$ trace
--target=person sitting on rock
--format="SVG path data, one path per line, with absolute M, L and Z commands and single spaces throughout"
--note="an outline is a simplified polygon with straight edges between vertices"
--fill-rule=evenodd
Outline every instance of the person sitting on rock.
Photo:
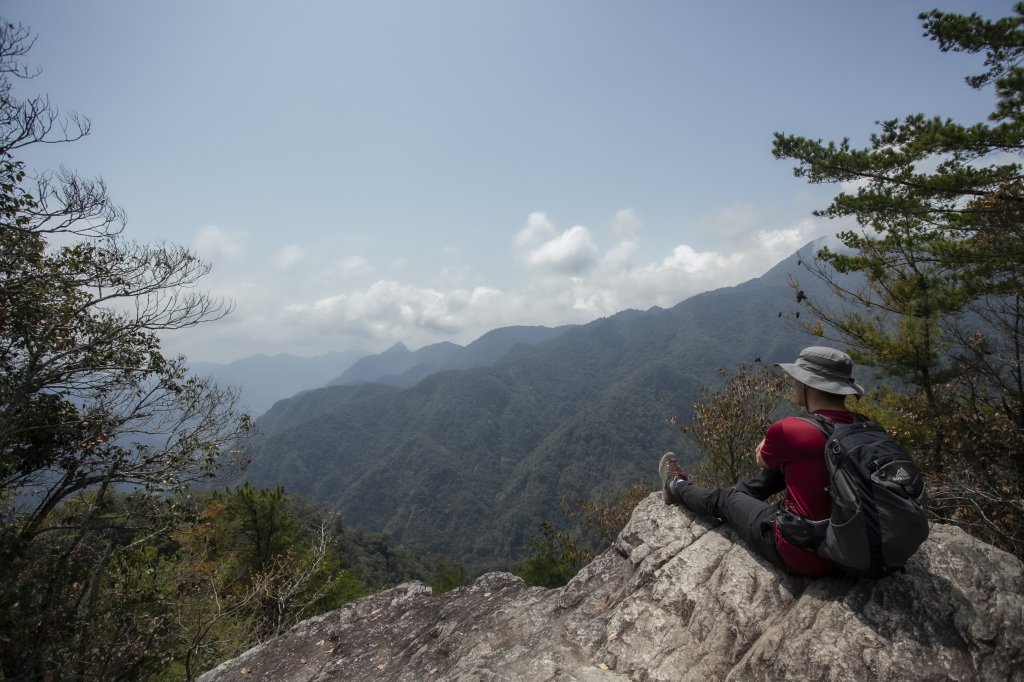
M 811 520 L 827 520 L 831 514 L 831 499 L 827 490 L 830 480 L 824 457 L 825 435 L 815 425 L 796 417 L 788 417 L 772 423 L 754 456 L 761 469 L 758 474 L 729 488 L 707 489 L 693 484 L 683 472 L 675 454 L 670 452 L 662 456 L 659 468 L 666 503 L 683 505 L 695 512 L 724 519 L 748 546 L 788 573 L 816 577 L 834 574 L 835 566 L 812 550 L 798 547 L 781 535 L 777 521 L 779 510 L 789 511 Z M 803 350 L 794 363 L 777 363 L 794 381 L 794 401 L 807 412 L 820 414 L 838 423 L 851 423 L 856 416 L 845 407 L 846 395 L 862 396 L 865 390 L 852 379 L 853 362 L 847 353 L 828 347 L 810 347 Z M 764 500 L 783 489 L 787 492 L 780 505 L 770 505 Z

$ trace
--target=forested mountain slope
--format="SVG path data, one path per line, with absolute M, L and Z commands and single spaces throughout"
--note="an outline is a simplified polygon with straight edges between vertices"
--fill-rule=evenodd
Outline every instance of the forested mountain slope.
M 427 346 L 411 352 L 401 341 L 382 353 L 362 358 L 339 376 L 330 381 L 325 385 L 347 385 L 371 382 L 407 387 L 411 386 L 431 374 L 448 369 L 462 369 L 490 365 L 504 357 L 511 349 L 520 344 L 534 345 L 554 338 L 568 327 L 513 326 L 492 330 L 464 347 L 450 342 L 443 342 Z
M 794 323 L 795 295 L 788 282 L 790 273 L 800 272 L 796 254 L 761 277 L 743 284 L 695 296 L 670 309 L 629 311 L 566 330 L 545 343 L 515 346 L 502 360 L 490 366 L 436 373 L 407 389 L 384 385 L 334 386 L 305 393 L 276 405 L 258 424 L 262 435 L 253 444 L 247 478 L 257 485 L 279 485 L 340 511 L 347 522 L 367 530 L 388 532 L 408 546 L 420 546 L 468 562 L 508 561 L 540 520 L 560 518 L 559 497 L 600 496 L 636 482 L 656 483 L 656 460 L 666 448 L 696 458 L 685 438 L 664 422 L 667 411 L 686 417 L 701 385 L 718 383 L 718 370 L 761 359 L 765 363 L 792 358 L 800 348 L 815 342 Z M 807 293 L 822 296 L 809 277 L 804 277 Z

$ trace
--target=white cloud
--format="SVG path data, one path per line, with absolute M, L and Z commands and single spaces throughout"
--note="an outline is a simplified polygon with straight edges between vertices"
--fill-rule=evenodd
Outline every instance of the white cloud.
M 729 250 L 699 249 L 690 244 L 680 243 L 655 261 L 639 262 L 640 249 L 639 240 L 627 237 L 613 242 L 596 261 L 592 270 L 564 271 L 548 269 L 532 281 L 527 298 L 538 315 L 550 314 L 554 319 L 544 319 L 540 323 L 555 324 L 567 321 L 578 322 L 612 314 L 627 308 L 669 307 L 701 291 L 736 284 L 760 275 L 824 231 L 820 223 L 808 220 L 795 225 L 775 230 L 756 230 L 756 215 L 747 208 L 725 210 L 717 217 L 724 230 L 727 225 L 735 235 L 746 231 L 744 238 L 731 241 Z M 620 211 L 617 218 L 636 218 Z M 640 226 L 638 222 L 632 225 L 634 235 Z M 614 237 L 624 234 L 612 229 Z M 537 254 L 542 247 L 537 247 L 530 254 Z
M 761 231 L 758 236 L 758 246 L 771 257 L 778 255 L 777 261 L 791 254 L 816 236 L 813 232 L 816 228 L 814 223 L 809 220 L 793 227 L 772 231 Z
M 480 315 L 487 317 L 486 310 L 491 309 L 502 296 L 500 290 L 482 286 L 464 289 L 441 290 L 404 284 L 391 280 L 380 280 L 366 289 L 324 297 L 310 302 L 288 304 L 282 311 L 282 320 L 295 328 L 313 328 L 318 334 L 328 337 L 351 336 L 374 340 L 402 340 L 408 343 L 437 341 L 439 336 L 448 337 L 462 333 L 469 320 Z
M 527 223 L 516 235 L 515 242 L 521 258 L 532 268 L 546 269 L 565 274 L 580 274 L 592 266 L 597 252 L 597 248 L 587 228 L 577 225 L 559 234 L 555 227 L 543 212 L 534 212 L 529 215 Z
M 611 222 L 611 231 L 614 236 L 621 239 L 632 240 L 637 238 L 643 227 L 642 223 L 633 210 L 628 208 L 618 211 Z
M 444 340 L 467 343 L 496 327 L 520 324 L 556 325 L 587 322 L 629 308 L 670 307 L 694 294 L 757 277 L 815 237 L 834 230 L 835 225 L 811 219 L 773 229 L 756 229 L 757 217 L 745 209 L 723 210 L 718 219 L 746 235 L 724 247 L 707 248 L 681 241 L 655 255 L 641 250 L 642 225 L 631 211 L 619 211 L 599 236 L 580 224 L 560 233 L 543 213 L 533 213 L 515 236 L 519 280 L 497 280 L 497 269 L 483 270 L 477 264 L 451 263 L 433 273 L 416 274 L 406 261 L 386 261 L 389 275 L 372 284 L 356 285 L 356 278 L 375 271 L 366 258 L 356 255 L 331 262 L 316 258 L 322 250 L 307 246 L 284 247 L 277 255 L 278 265 L 303 265 L 278 276 L 270 269 L 257 278 L 237 267 L 216 271 L 212 294 L 228 296 L 238 302 L 238 310 L 226 320 L 190 331 L 189 338 L 212 351 L 196 353 L 196 359 L 228 360 L 259 352 L 322 353 L 332 350 L 363 348 L 378 352 L 400 340 L 414 348 Z M 245 234 L 227 234 L 216 228 L 205 232 L 207 247 L 222 253 L 240 253 Z
M 528 217 L 527 224 L 517 233 L 515 241 L 518 248 L 527 250 L 536 246 L 546 241 L 556 235 L 557 233 L 554 227 L 543 212 L 533 212 Z
M 602 267 L 618 270 L 628 270 L 633 268 L 633 259 L 638 250 L 639 243 L 632 239 L 625 239 L 611 246 L 601 261 Z
M 346 258 L 339 262 L 334 271 L 339 275 L 345 278 L 353 278 L 373 273 L 374 269 L 367 259 L 358 255 L 354 255 Z
M 541 267 L 568 274 L 580 273 L 586 270 L 592 265 L 597 249 L 587 229 L 581 226 L 574 226 L 556 237 L 542 244 L 530 251 L 527 257 L 527 263 L 532 267 Z
M 282 271 L 289 271 L 305 259 L 305 253 L 298 245 L 290 244 L 279 250 L 274 259 L 276 267 Z
M 209 225 L 201 229 L 195 243 L 195 249 L 202 257 L 212 260 L 217 260 L 221 258 L 232 260 L 240 256 L 244 250 L 244 245 L 248 236 L 244 231 L 236 230 L 225 230 L 215 225 Z
M 469 301 L 470 305 L 476 305 L 492 301 L 503 295 L 500 290 L 488 287 L 480 286 L 474 288 L 470 295 Z
M 662 263 L 662 271 L 680 270 L 685 273 L 694 274 L 706 269 L 712 265 L 716 265 L 717 254 L 713 252 L 698 253 L 688 245 L 678 245 L 673 250 L 672 254 L 664 259 Z

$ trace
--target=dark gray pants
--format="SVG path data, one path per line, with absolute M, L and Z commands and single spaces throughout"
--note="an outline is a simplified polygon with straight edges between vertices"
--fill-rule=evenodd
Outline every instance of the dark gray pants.
M 749 547 L 766 558 L 774 565 L 786 571 L 791 572 L 776 550 L 772 516 L 779 510 L 777 506 L 767 504 L 764 500 L 773 494 L 785 489 L 784 475 L 779 471 L 762 468 L 757 475 L 730 488 L 703 488 L 682 480 L 675 481 L 672 485 L 672 491 L 688 509 L 703 515 L 717 517 L 726 521 Z

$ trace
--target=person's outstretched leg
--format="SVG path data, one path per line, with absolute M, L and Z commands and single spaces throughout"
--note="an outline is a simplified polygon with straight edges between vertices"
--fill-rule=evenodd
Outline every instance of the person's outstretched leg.
M 667 452 L 658 468 L 663 480 L 666 503 L 680 503 L 698 514 L 721 518 L 729 524 L 746 544 L 778 567 L 789 570 L 776 550 L 772 517 L 776 511 L 775 507 L 747 493 L 744 489 L 751 489 L 759 494 L 770 489 L 766 496 L 778 490 L 771 490 L 776 484 L 773 476 L 756 477 L 750 486 L 727 488 L 704 488 L 691 483 L 680 468 L 674 454 Z

